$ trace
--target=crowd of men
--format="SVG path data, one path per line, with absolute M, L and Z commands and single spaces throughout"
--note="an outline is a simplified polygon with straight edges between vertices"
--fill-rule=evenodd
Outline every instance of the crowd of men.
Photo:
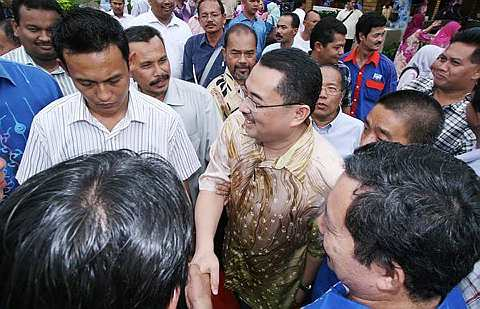
M 221 0 L 201 0 L 192 8 L 191 3 L 168 0 L 133 1 L 109 0 L 110 12 L 81 7 L 65 13 L 56 0 L 12 0 L 12 31 L 19 44 L 0 58 L 0 268 L 0 308 L 172 308 L 185 306 L 196 308 L 480 308 L 480 151 L 475 140 L 480 137 L 480 28 L 461 29 L 431 67 L 433 78 L 422 76 L 397 91 L 397 73 L 391 60 L 381 53 L 387 19 L 376 13 L 358 13 L 351 0 L 337 17 L 322 17 L 315 11 L 303 12 L 300 0 L 294 12 L 282 14 L 274 26 L 257 16 L 260 0 L 242 0 L 242 12 L 229 18 Z M 195 17 L 204 32 L 193 35 L 190 23 Z

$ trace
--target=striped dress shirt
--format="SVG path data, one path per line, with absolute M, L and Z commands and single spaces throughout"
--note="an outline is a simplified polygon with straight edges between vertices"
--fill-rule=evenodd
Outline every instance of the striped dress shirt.
M 184 126 L 177 113 L 168 106 L 153 98 L 131 89 L 129 97 L 128 107 L 125 117 L 110 131 L 97 120 L 89 111 L 81 94 L 77 93 L 54 101 L 35 116 L 22 160 L 17 173 L 17 179 L 20 184 L 32 176 L 58 163 L 80 155 L 120 149 L 128 149 L 140 153 L 152 153 L 162 156 L 172 164 L 182 180 L 188 179 L 200 166 L 196 153 L 188 137 Z
M 43 70 L 51 75 L 55 79 L 59 86 L 65 96 L 72 94 L 78 91 L 74 85 L 73 81 L 69 75 L 60 66 L 55 70 L 51 72 L 46 71 L 45 69 L 37 65 L 26 51 L 24 47 L 21 46 L 1 56 L 2 58 L 19 63 L 26 65 L 30 65 L 38 68 Z

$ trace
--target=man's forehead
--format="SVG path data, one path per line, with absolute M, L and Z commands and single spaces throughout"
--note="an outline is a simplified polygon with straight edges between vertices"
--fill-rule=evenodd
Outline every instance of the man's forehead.
M 459 42 L 455 42 L 451 44 L 444 50 L 443 54 L 448 57 L 452 58 L 456 58 L 464 60 L 469 60 L 470 56 L 472 55 L 476 48 L 475 46 Z

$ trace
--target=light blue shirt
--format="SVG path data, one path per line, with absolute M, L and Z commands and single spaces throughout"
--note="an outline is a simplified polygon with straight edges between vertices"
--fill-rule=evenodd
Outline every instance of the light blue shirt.
M 359 145 L 364 126 L 363 122 L 346 114 L 339 110 L 337 117 L 327 125 L 321 128 L 317 126 L 313 120 L 313 126 L 317 132 L 318 132 L 329 141 L 343 158 L 347 157 L 349 155 L 353 154 L 353 152 Z
M 463 161 L 469 165 L 475 172 L 476 174 L 480 176 L 480 148 L 475 148 L 475 149 L 457 156 L 455 157 Z

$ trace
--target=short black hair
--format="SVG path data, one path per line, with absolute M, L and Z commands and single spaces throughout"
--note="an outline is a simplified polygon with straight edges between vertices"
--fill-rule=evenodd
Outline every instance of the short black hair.
M 475 49 L 470 58 L 471 62 L 475 64 L 480 64 L 480 27 L 474 27 L 456 33 L 452 38 L 451 43 L 457 43 L 455 42 L 463 43 L 468 45 L 475 46 Z
M 312 12 L 316 14 L 321 18 L 321 14 L 317 11 L 313 9 L 311 9 L 307 11 L 305 15 L 305 19 L 307 17 L 309 13 L 313 13 Z
M 224 39 L 224 48 L 226 49 L 228 45 L 229 41 L 229 38 L 232 33 L 249 33 L 253 35 L 255 40 L 255 46 L 257 45 L 257 41 L 258 39 L 255 31 L 250 27 L 244 24 L 238 23 L 229 28 L 225 34 Z
M 391 273 L 397 263 L 405 274 L 405 287 L 411 299 L 423 301 L 445 296 L 465 277 L 469 274 L 480 257 L 480 185 L 477 175 L 467 164 L 456 158 L 429 145 L 401 145 L 396 143 L 380 142 L 364 146 L 356 150 L 354 154 L 345 160 L 345 172 L 347 176 L 359 182 L 361 187 L 354 192 L 353 200 L 346 213 L 345 224 L 354 241 L 354 256 L 359 262 L 367 267 L 375 263 Z
M 334 41 L 335 34 L 339 34 L 346 35 L 347 33 L 347 29 L 345 25 L 341 21 L 337 20 L 334 16 L 326 16 L 321 19 L 314 27 L 311 34 L 310 39 L 310 48 L 313 50 L 316 42 L 320 42 L 324 48 L 328 44 Z
M 408 132 L 408 139 L 409 143 L 428 144 L 433 144 L 440 133 L 442 129 L 444 121 L 444 114 L 441 106 L 437 100 L 431 96 L 422 92 L 414 90 L 402 90 L 390 93 L 380 98 L 377 104 L 381 105 L 388 110 L 393 111 L 397 117 L 401 118 L 407 123 L 406 128 Z
M 385 17 L 375 12 L 369 12 L 364 14 L 359 18 L 359 19 L 356 25 L 356 31 L 355 35 L 357 42 L 360 42 L 360 33 L 361 33 L 366 36 L 370 33 L 371 29 L 378 27 L 383 27 L 386 25 L 387 21 Z
M 64 50 L 68 50 L 75 53 L 89 53 L 102 51 L 111 45 L 117 46 L 121 52 L 124 59 L 128 65 L 129 50 L 127 41 L 124 30 L 118 21 L 112 16 L 102 11 L 87 7 L 85 8 L 76 8 L 69 12 L 55 27 L 53 33 L 53 42 L 56 53 L 62 62 L 66 65 L 64 57 Z
M 134 27 L 127 28 L 125 31 L 128 43 L 139 42 L 149 42 L 152 38 L 157 37 L 162 41 L 162 44 L 164 44 L 163 38 L 158 30 L 152 27 L 148 26 L 132 26 Z
M 64 16 L 64 12 L 57 0 L 12 0 L 12 6 L 13 16 L 16 23 L 19 24 L 21 18 L 20 13 L 20 9 L 22 5 L 29 9 L 36 9 L 40 10 L 53 11 L 57 12 L 60 16 Z
M 308 105 L 311 113 L 315 110 L 315 105 L 318 99 L 320 93 L 322 82 L 322 76 L 318 65 L 308 54 L 301 50 L 296 48 L 282 48 L 268 52 L 261 57 L 260 64 L 271 69 L 277 70 L 284 75 L 277 87 L 278 93 L 282 96 L 285 105 L 302 103 Z
M 291 17 L 291 27 L 294 28 L 299 28 L 300 24 L 300 20 L 297 14 L 293 13 L 286 13 L 281 16 L 287 16 Z
M 223 4 L 221 0 L 200 0 L 197 4 L 197 8 L 199 18 L 200 16 L 200 8 L 201 4 L 207 1 L 210 1 L 217 2 L 220 8 L 220 11 L 222 15 L 225 15 L 225 9 Z
M 0 20 L 0 30 L 4 32 L 7 39 L 14 43 L 16 46 L 20 46 L 21 44 L 18 38 L 18 37 L 15 36 L 14 33 L 12 22 L 13 20 L 10 18 L 6 18 L 8 19 Z
M 306 4 L 306 0 L 295 0 L 294 3 L 294 9 L 300 8 L 305 2 Z
M 71 309 L 102 308 L 167 308 L 175 289 L 184 287 L 187 279 L 188 256 L 192 254 L 193 211 L 180 180 L 171 164 L 159 157 L 141 156 L 129 151 L 121 150 L 78 157 L 56 165 L 30 178 L 3 202 L 0 212 L 0 272 L 2 278 L 0 285 L 0 307 L 24 309 L 31 308 Z

